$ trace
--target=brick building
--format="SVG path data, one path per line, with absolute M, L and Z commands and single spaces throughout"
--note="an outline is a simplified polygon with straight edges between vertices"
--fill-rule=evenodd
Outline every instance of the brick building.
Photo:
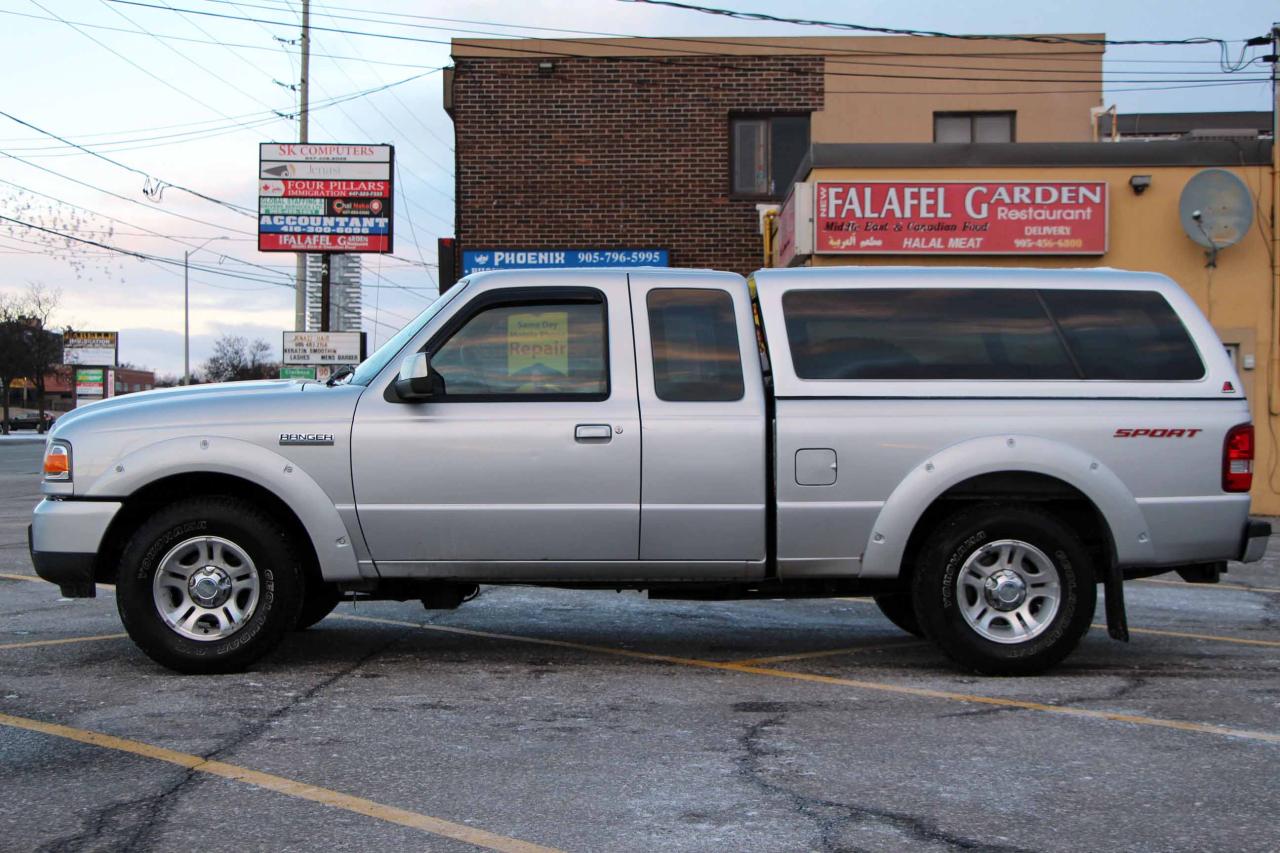
M 1029 44 L 998 48 L 982 42 L 865 37 L 729 39 L 455 40 L 443 98 L 455 126 L 456 250 L 463 274 L 501 250 L 533 262 L 550 257 L 532 251 L 663 249 L 670 264 L 749 272 L 761 265 L 760 208 L 779 202 L 812 142 L 1087 141 L 1093 133 L 1092 114 L 1101 104 L 1101 47 Z

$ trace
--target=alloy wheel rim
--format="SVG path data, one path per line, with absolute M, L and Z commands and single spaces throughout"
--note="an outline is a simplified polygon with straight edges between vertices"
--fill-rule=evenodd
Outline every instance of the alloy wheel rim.
M 1028 542 L 1012 539 L 1003 539 L 984 544 L 968 557 L 957 575 L 956 591 L 959 607 L 967 624 L 984 639 L 1003 644 L 1025 643 L 1041 635 L 1051 624 L 1061 606 L 1061 577 L 1055 564 L 1044 552 Z
M 260 598 L 260 582 L 258 570 L 245 550 L 229 539 L 213 536 L 187 538 L 169 550 L 160 562 L 153 580 L 153 600 L 158 613 L 169 628 L 185 638 L 205 642 L 224 639 L 240 631 L 253 616 Z

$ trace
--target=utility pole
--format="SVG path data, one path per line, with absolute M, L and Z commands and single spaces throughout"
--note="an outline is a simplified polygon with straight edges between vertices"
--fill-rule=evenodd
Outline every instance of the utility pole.
M 322 254 L 320 292 L 320 331 L 327 332 L 331 330 L 330 318 L 331 304 L 331 266 L 335 255 Z
M 189 351 L 190 329 L 189 320 L 190 316 L 189 305 L 189 258 L 191 253 L 188 249 L 184 254 L 184 359 L 183 386 L 189 386 L 191 382 Z
M 299 124 L 299 142 L 305 144 L 308 140 L 309 100 L 310 32 L 309 22 L 310 16 L 310 0 L 302 0 L 301 70 Z M 295 330 L 301 331 L 306 329 L 306 295 L 307 288 L 306 253 L 297 253 L 296 260 L 295 295 Z

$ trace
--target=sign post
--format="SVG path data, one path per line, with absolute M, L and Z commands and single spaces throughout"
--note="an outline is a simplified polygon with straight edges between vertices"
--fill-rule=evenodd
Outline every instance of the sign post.
M 63 335 L 63 362 L 72 372 L 72 407 L 78 407 L 82 398 L 88 401 L 110 397 L 114 391 L 114 369 L 118 362 L 118 331 L 69 331 Z
M 335 366 L 358 363 L 364 359 L 366 336 L 365 332 L 309 332 L 285 331 L 283 340 L 282 353 L 282 365 L 328 365 Z

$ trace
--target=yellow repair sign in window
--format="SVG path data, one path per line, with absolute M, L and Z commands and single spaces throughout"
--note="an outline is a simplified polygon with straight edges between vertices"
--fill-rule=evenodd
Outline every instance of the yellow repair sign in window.
M 559 374 L 567 377 L 569 370 L 569 342 L 568 313 L 563 311 L 512 314 L 508 319 L 507 339 L 508 343 L 507 371 L 509 376 Z

